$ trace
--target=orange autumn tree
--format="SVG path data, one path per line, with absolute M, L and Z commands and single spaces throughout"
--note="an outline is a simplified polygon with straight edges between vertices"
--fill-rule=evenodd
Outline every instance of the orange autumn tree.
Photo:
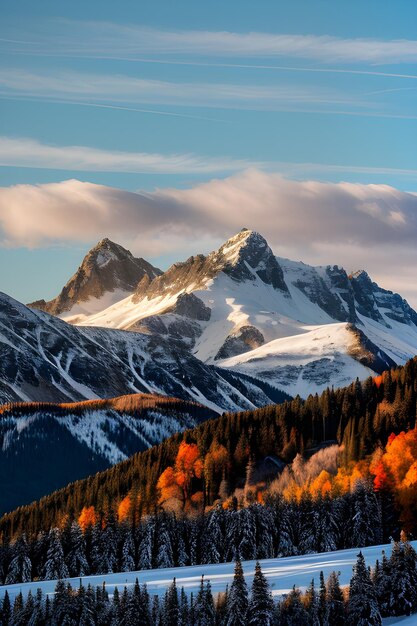
M 86 527 L 96 524 L 97 518 L 96 512 L 94 506 L 88 507 L 83 507 L 78 519 L 78 522 L 83 532 L 88 528 Z
M 132 506 L 132 500 L 130 495 L 129 495 L 124 498 L 121 501 L 118 506 L 118 521 L 121 522 L 127 520 L 131 512 Z
M 174 467 L 170 466 L 162 473 L 158 480 L 157 487 L 160 493 L 159 501 L 162 505 L 168 501 L 173 499 L 180 500 L 183 508 L 191 501 L 192 493 L 191 489 L 193 479 L 201 479 L 203 472 L 203 463 L 197 445 L 193 443 L 189 444 L 183 441 L 179 447 Z

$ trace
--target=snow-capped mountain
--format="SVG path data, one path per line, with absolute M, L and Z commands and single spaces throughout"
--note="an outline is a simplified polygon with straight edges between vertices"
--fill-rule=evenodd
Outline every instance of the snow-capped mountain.
M 190 257 L 187 261 L 175 264 L 158 276 L 145 275 L 130 295 L 97 312 L 75 321 L 81 330 L 93 327 L 134 331 L 162 340 L 174 341 L 201 363 L 218 366 L 224 371 L 249 375 L 259 380 L 268 382 L 292 395 L 321 391 L 329 385 L 340 386 L 347 384 L 357 377 L 362 379 L 405 361 L 417 353 L 417 314 L 401 296 L 381 288 L 363 271 L 350 274 L 338 266 L 314 267 L 275 256 L 267 242 L 259 233 L 244 229 L 211 254 Z
M 195 426 L 199 421 L 215 416 L 214 412 L 197 404 L 149 394 L 136 394 L 112 399 L 63 404 L 27 403 L 0 407 L 0 474 L 8 477 L 0 491 L 0 513 L 38 498 L 70 482 L 97 472 L 126 459 L 134 453 L 148 448 L 173 434 Z
M 137 333 L 111 329 L 75 326 L 45 312 L 29 308 L 0 292 L 0 402 L 29 401 L 46 401 L 61 402 L 113 397 L 118 395 L 143 392 L 158 393 L 200 403 L 217 411 L 246 409 L 266 404 L 283 397 L 272 387 L 240 373 L 231 373 L 199 360 L 186 349 L 182 341 L 168 336 Z
M 58 296 L 51 301 L 39 300 L 28 305 L 55 315 L 58 315 L 75 323 L 79 322 L 85 317 L 105 308 L 125 297 L 134 290 L 141 279 L 147 275 L 151 280 L 161 274 L 160 270 L 141 258 L 135 258 L 128 250 L 106 238 L 98 243 L 85 257 L 75 274 L 71 277 Z

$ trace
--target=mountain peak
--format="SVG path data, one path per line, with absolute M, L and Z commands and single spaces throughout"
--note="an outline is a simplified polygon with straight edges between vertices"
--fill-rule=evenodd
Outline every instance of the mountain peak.
M 224 265 L 223 271 L 236 280 L 253 280 L 257 275 L 265 284 L 270 284 L 276 289 L 288 292 L 287 286 L 285 282 L 283 272 L 277 260 L 267 242 L 265 238 L 258 232 L 243 228 L 241 231 L 229 239 L 220 247 L 218 251 L 210 255 L 218 261 L 221 260 Z
M 142 258 L 135 258 L 129 250 L 107 238 L 103 238 L 87 253 L 77 271 L 68 281 L 58 296 L 49 302 L 42 300 L 29 304 L 34 308 L 38 308 L 54 315 L 58 315 L 71 311 L 75 305 L 87 302 L 91 299 L 100 299 L 105 293 L 121 292 L 132 293 L 145 275 L 151 280 L 162 273 Z M 125 296 L 119 294 L 119 299 Z

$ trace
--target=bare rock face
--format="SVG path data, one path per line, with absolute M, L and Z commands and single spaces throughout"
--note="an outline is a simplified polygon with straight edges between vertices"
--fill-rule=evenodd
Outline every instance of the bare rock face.
M 396 366 L 396 364 L 390 356 L 385 353 L 382 349 L 377 346 L 367 337 L 363 331 L 353 324 L 348 324 L 347 327 L 353 336 L 354 340 L 348 352 L 349 354 L 363 365 L 378 373 L 381 373 Z
M 230 239 L 221 247 L 207 256 L 201 255 L 192 256 L 184 262 L 174 264 L 162 275 L 149 282 L 148 279 L 144 279 L 139 283 L 133 300 L 138 302 L 146 296 L 150 299 L 183 290 L 192 291 L 204 288 L 209 280 L 223 272 L 237 282 L 252 281 L 259 278 L 265 283 L 287 294 L 288 288 L 285 282 L 282 269 L 265 239 L 258 233 L 243 228 L 239 233 Z
M 251 325 L 247 325 L 239 328 L 238 332 L 229 335 L 217 354 L 215 360 L 223 359 L 239 355 L 259 347 L 264 344 L 265 340 L 261 332 L 255 327 Z
M 398 322 L 406 324 L 412 323 L 417 325 L 417 314 L 400 295 L 384 289 L 373 282 L 365 270 L 361 270 L 351 275 L 351 282 L 354 293 L 357 309 L 359 313 L 386 325 L 380 313 L 379 308 L 384 309 L 386 317 Z
M 203 301 L 192 293 L 184 293 L 180 294 L 172 311 L 175 314 L 186 317 L 193 320 L 204 321 L 210 321 L 211 309 L 205 305 Z
M 57 297 L 50 301 L 40 300 L 29 304 L 28 306 L 42 310 L 54 315 L 58 315 L 69 310 L 76 304 L 87 301 L 91 298 L 99 298 L 108 292 L 112 292 L 117 289 L 128 292 L 134 291 L 139 281 L 146 277 L 150 280 L 160 275 L 161 271 L 142 258 L 135 258 L 128 250 L 106 238 L 100 241 L 85 257 L 77 271 L 70 279 Z

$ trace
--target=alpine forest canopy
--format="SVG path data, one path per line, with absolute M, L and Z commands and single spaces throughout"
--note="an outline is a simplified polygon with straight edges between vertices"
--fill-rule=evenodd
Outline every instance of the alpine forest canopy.
M 342 389 L 326 391 L 302 401 L 299 397 L 281 404 L 233 414 L 228 413 L 173 436 L 153 448 L 137 454 L 110 469 L 74 483 L 38 501 L 7 514 L 0 521 L 0 531 L 4 539 L 14 539 L 25 533 L 28 539 L 75 520 L 84 528 L 97 523 L 104 527 L 109 515 L 136 525 L 145 516 L 165 510 L 178 516 L 188 515 L 195 516 L 219 506 L 236 509 L 256 503 L 262 504 L 275 497 L 301 502 L 305 498 L 313 499 L 334 498 L 352 490 L 358 479 L 367 482 L 380 497 L 387 498 L 401 526 L 412 533 L 417 527 L 417 497 L 414 493 L 417 480 L 417 433 L 416 428 L 417 372 L 417 357 L 405 365 L 363 382 L 357 381 Z M 310 461 L 317 467 L 311 475 L 300 483 L 297 478 Z M 327 453 L 322 449 L 337 445 L 337 454 Z

